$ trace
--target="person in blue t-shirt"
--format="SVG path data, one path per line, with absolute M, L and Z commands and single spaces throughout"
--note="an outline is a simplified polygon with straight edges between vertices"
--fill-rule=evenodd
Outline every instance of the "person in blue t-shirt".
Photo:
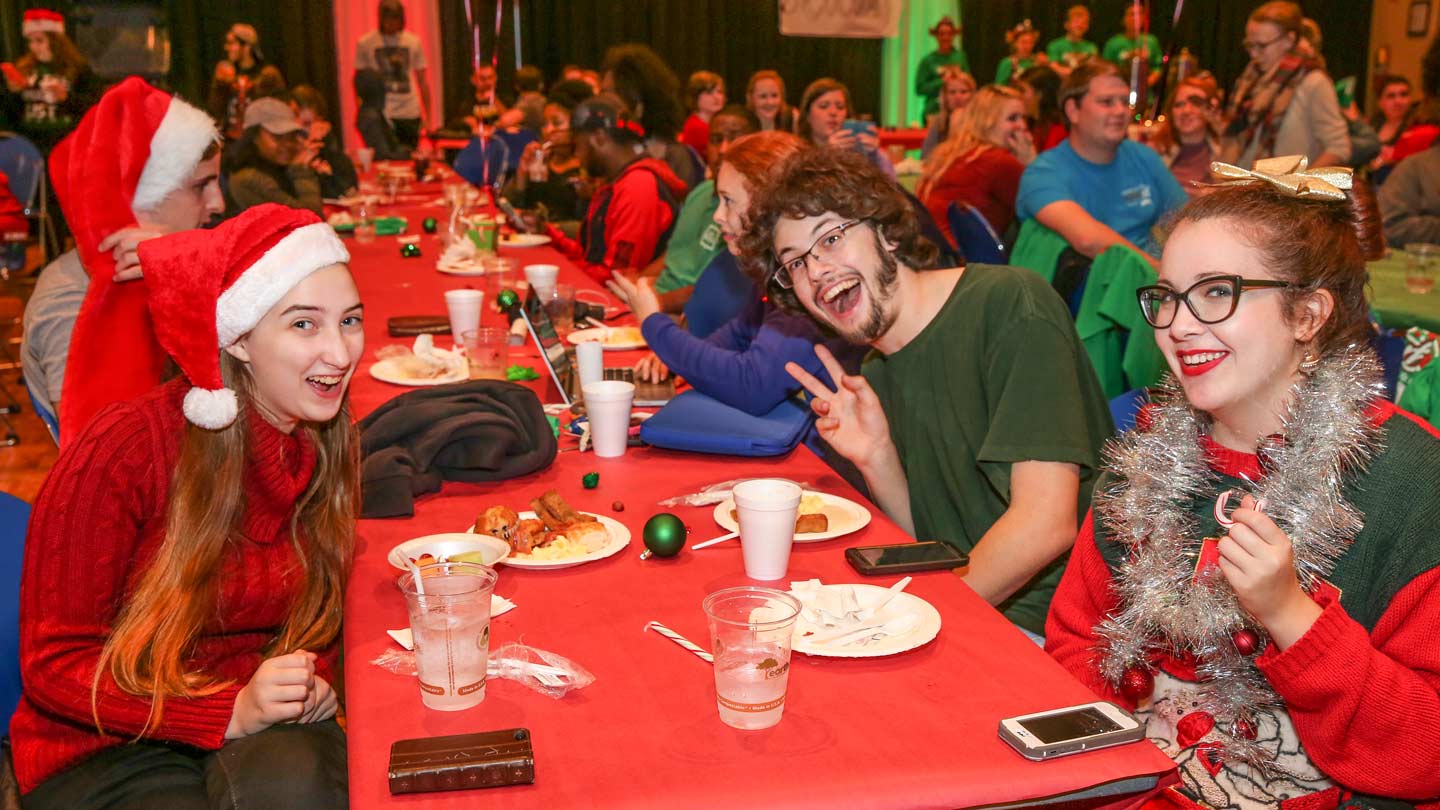
M 1154 151 L 1126 138 L 1129 87 L 1112 63 L 1091 59 L 1074 69 L 1060 89 L 1060 105 L 1072 128 L 1067 141 L 1037 157 L 1022 175 L 1016 206 L 1019 219 L 1034 219 L 1059 234 L 1078 252 L 1092 259 L 1114 244 L 1126 244 L 1149 256 L 1159 255 L 1152 229 L 1164 216 L 1188 202 L 1186 193 Z

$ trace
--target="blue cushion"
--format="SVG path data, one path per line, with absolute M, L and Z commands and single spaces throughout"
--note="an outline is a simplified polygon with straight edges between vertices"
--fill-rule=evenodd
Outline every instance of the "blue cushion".
M 21 694 L 21 685 L 19 661 L 19 597 L 24 544 L 31 508 L 29 504 L 10 494 L 0 492 L 0 727 L 8 737 L 8 726 Z
M 811 412 L 799 400 L 787 399 L 767 414 L 755 416 L 720 402 L 697 391 L 691 390 L 679 395 L 649 419 L 642 423 L 640 438 L 647 443 L 662 448 L 704 453 L 743 456 L 772 456 L 787 453 L 802 440 L 811 422 Z

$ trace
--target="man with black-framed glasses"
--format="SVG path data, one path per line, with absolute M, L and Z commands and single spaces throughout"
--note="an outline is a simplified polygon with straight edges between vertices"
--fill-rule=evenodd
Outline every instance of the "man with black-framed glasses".
M 778 180 L 755 197 L 742 247 L 751 274 L 765 278 L 773 303 L 804 314 L 847 340 L 876 349 L 859 376 L 846 375 L 823 346 L 815 350 L 839 387 L 832 389 L 792 363 L 786 369 L 810 391 L 821 437 L 859 469 L 876 501 L 891 519 L 916 538 L 946 541 L 971 556 L 963 577 L 976 592 L 1029 632 L 1042 632 L 1048 604 L 1088 503 L 1102 444 L 1113 430 L 1107 404 L 1062 300 L 1044 280 L 1028 270 L 982 265 L 933 270 L 934 248 L 920 236 L 913 211 L 893 182 L 859 155 L 832 150 L 818 150 L 793 157 Z

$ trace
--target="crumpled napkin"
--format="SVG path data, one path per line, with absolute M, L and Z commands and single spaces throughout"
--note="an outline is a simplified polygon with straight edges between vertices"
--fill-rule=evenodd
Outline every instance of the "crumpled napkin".
M 479 251 L 476 245 L 469 239 L 462 238 L 453 240 L 444 250 L 437 262 L 437 267 L 452 269 L 479 269 Z
M 872 642 L 909 633 L 919 625 L 921 617 L 905 610 L 903 604 L 891 599 L 873 616 L 871 609 L 889 597 L 888 593 L 867 588 L 859 589 L 847 584 L 825 585 L 817 578 L 805 581 L 792 582 L 790 592 L 803 606 L 795 630 L 796 638 L 804 638 L 810 646 L 836 648 L 864 646 Z
M 386 632 L 395 642 L 408 651 L 414 651 L 413 632 L 408 628 L 395 630 L 387 630 Z M 491 619 L 510 611 L 516 607 L 515 603 L 501 596 L 492 594 L 491 601 Z

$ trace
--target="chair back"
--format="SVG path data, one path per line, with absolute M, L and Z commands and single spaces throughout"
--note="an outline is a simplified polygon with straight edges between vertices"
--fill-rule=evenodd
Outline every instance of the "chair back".
M 21 683 L 19 659 L 19 597 L 25 537 L 31 510 L 30 505 L 11 494 L 0 492 L 0 728 L 7 737 L 10 719 L 21 697 Z
M 35 207 L 45 168 L 44 157 L 34 143 L 22 136 L 11 133 L 0 133 L 0 170 L 7 176 L 11 193 L 25 209 L 27 214 Z
M 957 246 L 967 262 L 991 264 L 1005 264 L 1007 260 L 1005 246 L 990 224 L 978 210 L 960 201 L 953 201 L 947 209 L 947 218 Z
M 28 381 L 24 381 L 27 394 L 35 414 L 40 418 L 48 430 L 53 441 L 58 446 L 58 440 L 59 426 L 56 414 L 42 406 L 36 398 Z
M 496 139 L 504 143 L 508 151 L 505 158 L 504 171 L 506 175 L 513 175 L 519 168 L 519 162 L 526 148 L 530 143 L 538 140 L 537 134 L 531 130 L 522 128 L 514 131 L 498 130 L 495 135 Z
M 1149 401 L 1148 388 L 1137 388 L 1126 392 L 1110 400 L 1109 407 L 1117 433 L 1123 433 L 1134 428 L 1136 416 L 1141 408 Z

